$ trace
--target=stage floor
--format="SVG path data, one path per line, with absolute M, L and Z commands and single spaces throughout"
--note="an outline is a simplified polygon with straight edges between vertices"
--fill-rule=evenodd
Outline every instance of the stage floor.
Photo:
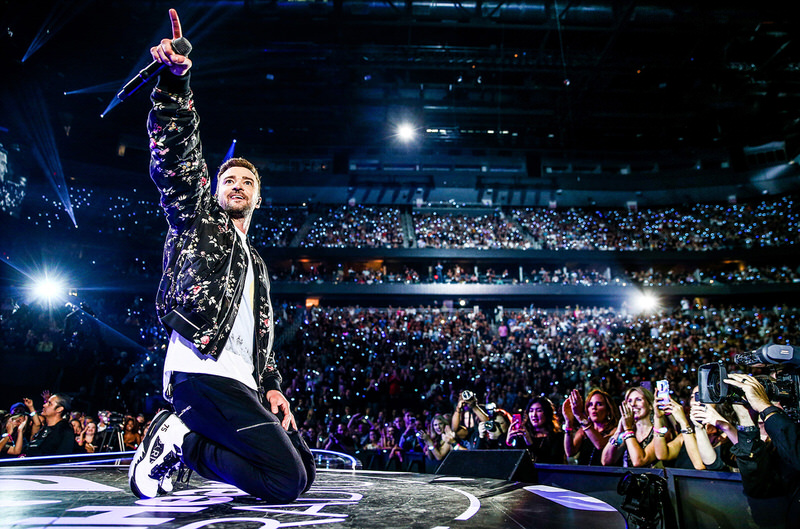
M 173 494 L 149 500 L 137 500 L 128 489 L 126 465 L 75 465 L 0 468 L 0 528 L 89 527 L 96 529 L 123 527 L 130 529 L 164 528 L 207 528 L 243 529 L 291 527 L 362 528 L 486 529 L 493 528 L 519 528 L 556 529 L 580 527 L 596 529 L 625 529 L 625 520 L 617 510 L 599 499 L 558 488 L 482 478 L 465 478 L 406 473 L 348 470 L 319 470 L 313 487 L 296 502 L 286 505 L 266 505 L 234 488 L 193 475 L 188 484 L 179 486 Z

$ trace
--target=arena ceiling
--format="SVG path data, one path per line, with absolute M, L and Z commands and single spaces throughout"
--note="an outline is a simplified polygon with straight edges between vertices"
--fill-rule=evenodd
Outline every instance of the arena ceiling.
M 486 1 L 409 0 L 405 2 L 340 0 L 298 1 L 106 1 L 76 0 L 25 2 L 2 0 L 1 59 L 4 111 L 0 119 L 0 142 L 23 155 L 51 131 L 55 149 L 44 156 L 58 156 L 66 162 L 93 163 L 138 172 L 146 167 L 144 126 L 148 103 L 145 90 L 101 116 L 123 83 L 147 61 L 147 48 L 169 32 L 167 8 L 178 8 L 186 36 L 194 46 L 193 86 L 203 122 L 202 133 L 207 151 L 222 155 L 236 138 L 238 155 L 320 160 L 346 172 L 353 157 L 376 158 L 389 151 L 401 157 L 490 154 L 524 159 L 529 173 L 539 172 L 546 160 L 563 160 L 576 163 L 611 160 L 629 164 L 676 163 L 747 166 L 743 148 L 777 142 L 770 148 L 788 160 L 796 155 L 800 96 L 800 51 L 796 40 L 797 20 L 783 2 L 682 1 L 678 2 Z M 411 145 L 400 145 L 393 127 L 406 119 L 415 125 L 419 136 Z

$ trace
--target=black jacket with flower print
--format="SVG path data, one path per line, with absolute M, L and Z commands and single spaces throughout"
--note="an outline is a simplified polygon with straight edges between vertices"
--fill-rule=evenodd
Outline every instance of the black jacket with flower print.
M 227 342 L 241 300 L 247 263 L 247 255 L 231 218 L 223 211 L 211 190 L 210 180 L 199 137 L 199 121 L 189 84 L 189 74 L 181 78 L 164 71 L 151 95 L 153 106 L 148 119 L 151 158 L 150 174 L 161 194 L 161 205 L 165 212 L 169 226 L 163 254 L 163 272 L 156 299 L 157 314 L 167 329 L 176 331 L 195 346 L 200 353 L 217 358 Z M 281 377 L 277 369 L 272 347 L 274 330 L 272 308 L 269 297 L 269 282 L 265 264 L 256 251 L 248 244 L 256 276 L 254 300 L 255 311 L 254 374 L 262 394 L 270 390 L 280 390 Z

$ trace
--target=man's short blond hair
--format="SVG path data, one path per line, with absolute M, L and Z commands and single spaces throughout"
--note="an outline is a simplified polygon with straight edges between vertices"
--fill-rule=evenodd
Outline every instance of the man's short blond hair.
M 232 167 L 242 167 L 247 169 L 251 171 L 255 176 L 257 182 L 260 187 L 260 176 L 257 169 L 254 164 L 247 160 L 243 158 L 230 158 L 223 163 L 219 169 L 217 175 L 217 179 L 219 179 L 223 173 L 227 170 Z

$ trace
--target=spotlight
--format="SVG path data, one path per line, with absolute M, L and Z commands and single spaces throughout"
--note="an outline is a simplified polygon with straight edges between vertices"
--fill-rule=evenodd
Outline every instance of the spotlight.
M 634 295 L 631 301 L 632 306 L 635 312 L 640 313 L 652 313 L 657 311 L 660 307 L 660 301 L 658 297 L 651 292 L 642 291 Z
M 397 137 L 402 141 L 406 143 L 412 141 L 415 136 L 415 128 L 411 124 L 407 123 L 403 123 L 397 126 Z
M 58 299 L 63 298 L 66 291 L 64 284 L 59 280 L 45 276 L 34 281 L 32 287 L 33 294 L 35 298 L 49 304 Z

